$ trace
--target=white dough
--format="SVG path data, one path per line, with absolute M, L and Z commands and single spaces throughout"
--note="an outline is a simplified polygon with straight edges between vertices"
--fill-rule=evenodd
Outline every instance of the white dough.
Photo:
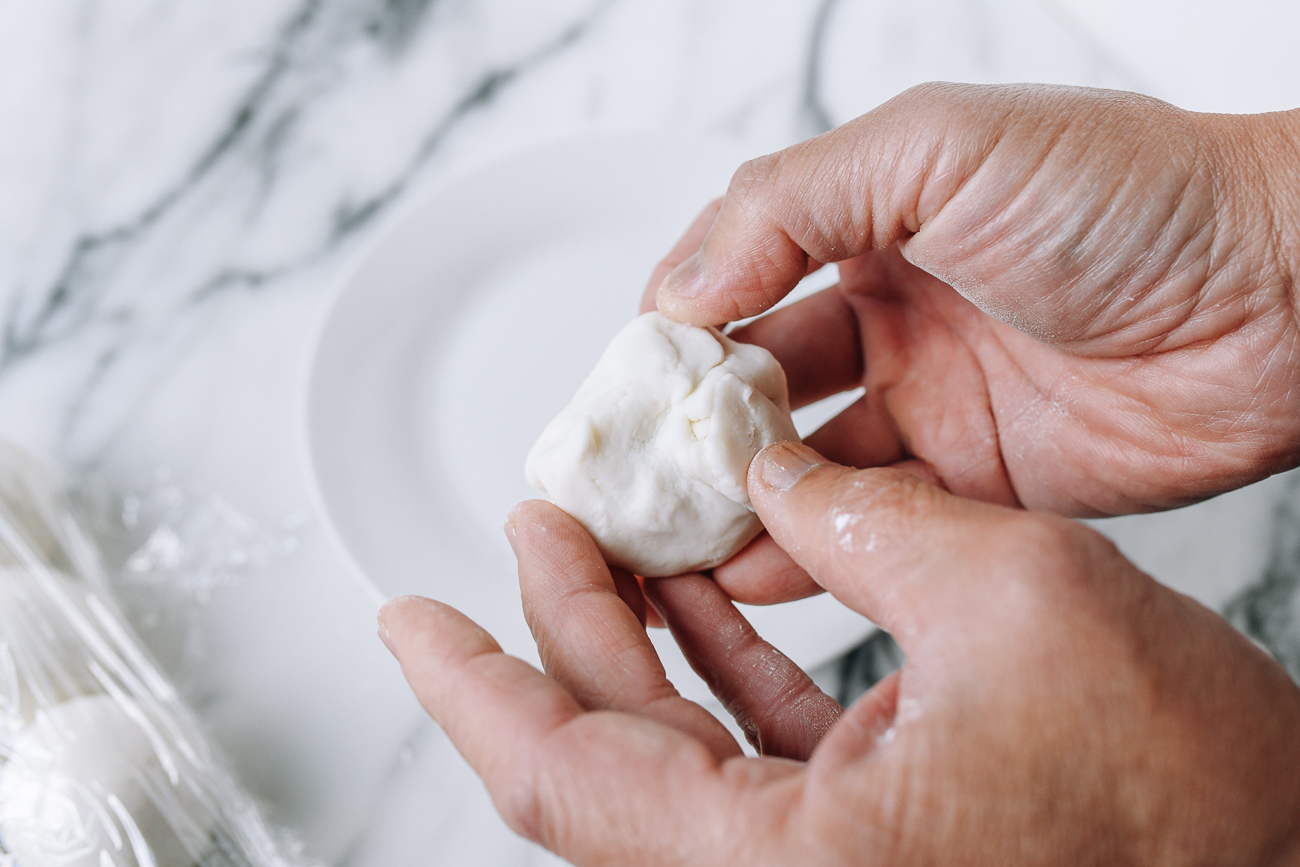
M 186 850 L 160 804 L 178 810 L 177 798 L 193 797 L 171 786 L 150 738 L 125 706 L 103 693 L 61 703 L 39 713 L 35 722 L 16 737 L 9 761 L 0 765 L 0 839 L 21 867 L 134 867 L 149 863 L 149 855 L 136 856 L 147 848 L 158 867 L 189 867 L 197 861 Z M 211 832 L 212 820 L 194 808 L 184 809 L 191 835 Z M 207 828 L 193 826 L 195 820 Z
M 785 376 L 776 359 L 763 348 L 731 340 L 716 330 L 683 325 L 653 311 L 637 318 L 618 333 L 568 406 L 549 424 L 526 458 L 527 481 L 588 528 L 609 562 L 643 576 L 663 576 L 715 567 L 736 553 L 762 529 L 746 492 L 746 474 L 753 455 L 771 443 L 798 439 L 790 414 Z

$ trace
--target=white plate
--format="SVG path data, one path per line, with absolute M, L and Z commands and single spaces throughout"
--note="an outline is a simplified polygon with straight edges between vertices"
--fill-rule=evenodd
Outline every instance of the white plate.
M 522 479 L 525 454 L 546 423 L 567 402 L 614 333 L 634 315 L 648 273 L 706 201 L 721 193 L 745 154 L 726 143 L 624 136 L 565 143 L 512 158 L 448 185 L 383 238 L 342 287 L 320 333 L 310 373 L 306 421 L 311 463 L 327 522 L 359 569 L 385 596 L 414 592 L 449 602 L 490 630 L 508 651 L 529 660 L 537 657 L 520 609 L 514 561 L 500 527 L 512 504 L 537 495 Z M 760 632 L 805 668 L 824 663 L 864 638 L 873 627 L 826 595 L 796 603 L 748 611 Z M 675 684 L 692 698 L 708 695 L 662 630 L 652 631 Z

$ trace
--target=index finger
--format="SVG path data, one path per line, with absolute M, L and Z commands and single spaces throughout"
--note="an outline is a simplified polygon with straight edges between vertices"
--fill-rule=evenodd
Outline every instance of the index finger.
M 665 277 L 656 297 L 657 308 L 672 319 L 696 325 L 716 325 L 761 314 L 790 292 L 809 269 L 809 262 L 841 262 L 920 232 L 925 222 L 942 208 L 980 164 L 982 156 L 992 145 L 985 138 L 970 136 L 949 140 L 950 119 L 989 94 L 973 86 L 951 85 L 915 89 L 834 130 L 742 165 L 733 177 L 717 216 L 696 253 L 685 259 Z
M 688 846 L 692 863 L 754 863 L 762 828 L 772 826 L 763 804 L 782 800 L 754 798 L 755 790 L 789 786 L 791 799 L 797 793 L 802 766 L 787 762 L 737 757 L 720 762 L 701 742 L 677 730 L 639 716 L 615 712 L 585 712 L 561 686 L 522 661 L 505 655 L 490 635 L 456 610 L 429 599 L 402 597 L 388 602 L 380 611 L 381 632 L 423 706 L 483 780 L 499 812 L 513 830 L 578 864 L 640 865 L 659 862 Z M 735 834 L 718 834 L 719 827 L 731 828 Z

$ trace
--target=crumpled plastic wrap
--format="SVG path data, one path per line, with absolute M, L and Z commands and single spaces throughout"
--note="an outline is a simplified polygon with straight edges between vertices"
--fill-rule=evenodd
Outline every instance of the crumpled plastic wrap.
M 286 852 L 264 824 L 249 796 L 238 787 L 173 687 L 146 654 L 108 592 L 97 550 L 77 525 L 52 474 L 29 455 L 0 440 L 0 867 L 287 867 L 303 863 Z

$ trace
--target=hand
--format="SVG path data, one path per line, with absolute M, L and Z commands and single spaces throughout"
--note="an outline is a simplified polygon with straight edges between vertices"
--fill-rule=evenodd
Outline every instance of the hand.
M 525 605 L 547 674 L 502 654 L 492 638 L 460 614 L 436 602 L 409 597 L 392 601 L 381 611 L 381 630 L 420 700 L 478 772 L 510 827 L 580 865 L 733 865 L 1081 864 L 1300 864 L 1300 693 L 1281 668 L 1211 612 L 1138 572 L 1101 536 L 1071 521 L 961 499 L 897 469 L 853 470 L 825 462 L 804 446 L 783 443 L 763 451 L 749 471 L 749 495 L 776 542 L 836 598 L 889 629 L 907 654 L 907 664 L 842 713 L 795 666 L 754 635 L 717 585 L 698 575 L 646 581 L 646 592 L 696 667 L 762 748 L 763 758 L 746 758 L 708 713 L 679 697 L 667 681 L 634 607 L 641 596 L 630 576 L 609 570 L 579 524 L 541 501 L 517 506 L 510 521 Z
M 818 262 L 840 262 L 840 285 L 740 329 L 732 335 L 770 348 L 786 370 L 796 406 L 862 385 L 866 395 L 808 441 L 840 463 L 872 467 L 919 459 L 951 492 L 991 502 L 1084 517 L 1171 508 L 1223 492 L 1300 464 L 1300 300 L 1295 283 L 1300 244 L 1300 113 L 1243 117 L 1198 115 L 1133 94 L 1040 86 L 929 85 L 911 91 L 832 132 L 740 167 L 723 201 L 711 205 L 652 277 L 645 304 L 684 322 L 715 324 L 759 314 L 781 298 Z

